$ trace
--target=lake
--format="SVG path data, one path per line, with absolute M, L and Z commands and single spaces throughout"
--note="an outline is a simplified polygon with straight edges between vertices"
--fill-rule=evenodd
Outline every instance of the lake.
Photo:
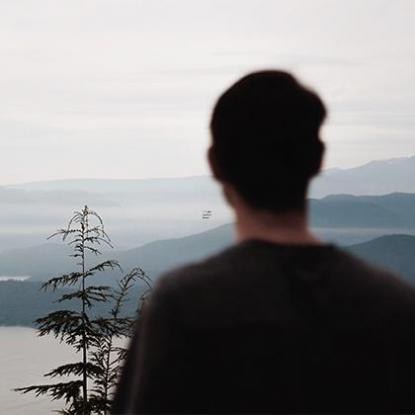
M 0 276 L 0 282 L 9 281 L 25 281 L 32 277 L 28 276 Z
M 0 327 L 0 366 L 1 370 L 0 383 L 0 413 L 10 415 L 39 415 L 52 414 L 54 410 L 61 409 L 63 405 L 58 401 L 51 401 L 48 396 L 35 397 L 33 393 L 24 395 L 11 390 L 14 388 L 35 384 L 56 383 L 54 379 L 43 378 L 42 374 L 63 363 L 76 361 L 76 355 L 72 348 L 60 343 L 51 336 L 37 337 L 35 329 L 20 327 Z

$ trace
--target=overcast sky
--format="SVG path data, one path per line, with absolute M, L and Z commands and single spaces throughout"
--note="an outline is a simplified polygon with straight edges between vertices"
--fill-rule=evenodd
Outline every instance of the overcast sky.
M 309 0 L 288 1 L 134 0 L 1 0 L 0 5 L 0 135 L 0 184 L 64 178 L 137 178 L 183 176 L 205 174 L 207 170 L 204 154 L 208 141 L 208 123 L 210 111 L 218 94 L 238 77 L 252 70 L 275 67 L 292 70 L 304 81 L 319 91 L 329 106 L 330 116 L 323 135 L 329 146 L 325 167 L 351 167 L 376 159 L 415 155 L 415 1 Z

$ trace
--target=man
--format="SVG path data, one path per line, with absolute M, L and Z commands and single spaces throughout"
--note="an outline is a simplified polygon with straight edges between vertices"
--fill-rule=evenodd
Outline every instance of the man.
M 306 196 L 309 182 L 320 170 L 324 149 L 319 133 L 326 111 L 320 98 L 289 74 L 281 71 L 265 71 L 248 75 L 237 82 L 220 97 L 214 109 L 211 124 L 212 143 L 208 155 L 213 174 L 221 185 L 227 201 L 235 212 L 237 244 L 221 253 L 205 260 L 168 273 L 159 280 L 132 344 L 114 407 L 116 414 L 161 413 L 391 413 L 415 411 L 415 291 L 388 272 L 373 267 L 353 257 L 332 245 L 320 242 L 308 229 Z

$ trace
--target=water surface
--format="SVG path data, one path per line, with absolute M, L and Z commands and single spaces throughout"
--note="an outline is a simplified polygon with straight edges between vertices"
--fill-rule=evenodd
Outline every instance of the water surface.
M 41 415 L 52 414 L 54 410 L 61 409 L 63 405 L 58 401 L 52 401 L 46 396 L 36 398 L 33 393 L 24 395 L 12 391 L 13 388 L 35 384 L 54 383 L 54 379 L 43 378 L 42 374 L 61 364 L 76 361 L 76 353 L 64 344 L 61 344 L 51 336 L 37 337 L 35 330 L 21 327 L 0 327 L 0 366 L 1 370 L 0 383 L 0 414 L 9 415 Z

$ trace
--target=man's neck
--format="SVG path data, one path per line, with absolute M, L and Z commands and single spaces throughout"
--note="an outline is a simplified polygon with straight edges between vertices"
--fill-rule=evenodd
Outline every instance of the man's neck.
M 236 228 L 237 238 L 240 242 L 251 239 L 262 240 L 270 242 L 286 244 L 307 245 L 312 244 L 314 245 L 322 243 L 308 230 L 307 220 L 307 216 L 305 212 L 293 212 L 276 214 L 271 212 L 260 211 L 251 209 L 247 210 L 236 210 Z

